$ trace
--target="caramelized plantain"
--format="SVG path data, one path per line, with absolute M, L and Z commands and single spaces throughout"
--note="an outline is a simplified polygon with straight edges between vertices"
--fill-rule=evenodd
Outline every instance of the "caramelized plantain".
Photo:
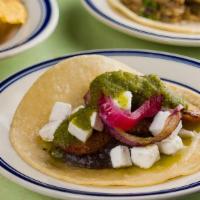
M 196 111 L 184 110 L 182 114 L 182 119 L 189 122 L 200 123 L 200 111 L 198 112 Z
M 65 152 L 77 155 L 82 155 L 94 153 L 102 149 L 106 145 L 107 145 L 111 138 L 110 134 L 105 131 L 104 132 L 100 132 L 94 131 L 92 135 L 87 141 L 86 143 L 83 143 L 77 140 L 76 141 L 65 148 Z

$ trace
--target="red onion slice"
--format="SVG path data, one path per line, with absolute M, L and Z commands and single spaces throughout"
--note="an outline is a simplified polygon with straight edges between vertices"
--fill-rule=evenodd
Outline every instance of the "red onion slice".
M 154 96 L 152 97 L 148 100 L 143 103 L 138 109 L 133 112 L 126 111 L 121 109 L 115 105 L 110 97 L 106 97 L 104 96 L 100 99 L 99 104 L 99 114 L 102 119 L 106 125 L 110 127 L 117 128 L 125 131 L 129 130 L 135 126 L 143 119 L 149 117 L 153 117 L 161 108 L 163 98 L 160 94 L 159 96 Z
M 129 134 L 119 129 L 115 128 L 109 127 L 109 133 L 117 140 L 132 147 L 135 146 L 146 146 L 150 144 L 155 144 L 153 143 L 159 142 L 166 138 L 175 130 L 179 123 L 181 118 L 181 113 L 179 112 L 175 112 L 169 116 L 162 131 L 157 135 L 153 137 L 148 137 L 144 138 Z

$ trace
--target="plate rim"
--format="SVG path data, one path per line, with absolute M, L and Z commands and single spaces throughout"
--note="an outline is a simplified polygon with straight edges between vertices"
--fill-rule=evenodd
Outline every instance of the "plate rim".
M 154 33 L 145 30 L 141 30 L 137 28 L 129 26 L 121 22 L 116 21 L 115 19 L 109 16 L 96 7 L 95 4 L 93 4 L 92 0 L 82 0 L 82 2 L 85 8 L 92 14 L 96 17 L 98 17 L 102 19 L 104 23 L 112 25 L 119 30 L 124 31 L 126 31 L 126 33 L 128 33 L 127 31 L 130 31 L 133 33 L 136 32 L 143 34 L 148 37 L 151 36 L 153 36 L 155 41 L 156 37 L 158 39 L 164 38 L 162 39 L 168 39 L 173 41 L 178 40 L 178 42 L 182 41 L 183 42 L 195 42 L 200 41 L 200 37 L 190 38 L 191 37 L 186 37 L 170 36 Z M 159 42 L 158 40 L 157 42 Z M 130 35 L 130 32 L 129 33 Z
M 107 50 L 98 50 L 84 51 L 72 54 L 65 55 L 57 58 L 52 59 L 33 65 L 18 72 L 12 75 L 6 79 L 0 82 L 0 95 L 8 87 L 16 81 L 27 75 L 44 68 L 49 67 L 64 59 L 80 55 L 89 55 L 93 54 L 118 56 L 129 55 L 142 55 L 146 57 L 160 58 L 166 60 L 172 60 L 176 62 L 191 64 L 187 67 L 196 67 L 200 69 L 200 62 L 196 59 L 192 59 L 188 57 L 158 51 L 142 50 L 120 49 L 109 49 Z M 64 192 L 73 195 L 83 196 L 98 197 L 117 197 L 121 198 L 126 197 L 149 197 L 162 198 L 163 193 L 164 194 L 170 195 L 168 196 L 177 194 L 182 191 L 187 194 L 196 191 L 200 189 L 200 180 L 193 183 L 179 187 L 175 188 L 162 190 L 158 191 L 141 193 L 127 193 L 117 194 L 102 192 L 86 192 L 82 190 L 62 188 L 63 187 L 56 187 L 52 185 L 44 183 L 40 181 L 34 179 L 16 170 L 0 157 L 0 167 L 2 168 L 14 178 L 18 178 L 22 181 L 25 181 L 38 187 L 41 187 L 59 192 Z M 195 93 L 196 91 L 200 95 L 200 91 L 195 89 Z M 24 186 L 26 184 L 20 184 Z M 5 175 L 4 173 L 1 174 Z
M 35 33 L 30 33 L 30 35 L 26 39 L 19 43 L 9 47 L 6 47 L 2 49 L 0 49 L 0 58 L 3 58 L 11 56 L 22 52 L 38 44 L 47 38 L 54 30 L 55 29 L 58 22 L 59 16 L 59 9 L 56 0 L 39 0 L 39 2 L 41 5 L 42 9 L 45 13 L 44 14 L 44 19 L 43 19 L 41 24 L 36 29 Z

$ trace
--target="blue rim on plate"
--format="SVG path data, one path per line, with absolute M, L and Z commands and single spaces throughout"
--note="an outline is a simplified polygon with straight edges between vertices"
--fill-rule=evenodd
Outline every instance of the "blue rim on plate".
M 83 1 L 87 7 L 91 9 L 91 10 L 102 18 L 109 22 L 110 22 L 118 26 L 122 27 L 131 31 L 137 32 L 140 33 L 147 35 L 149 35 L 157 37 L 175 40 L 182 40 L 195 41 L 199 41 L 200 39 L 200 37 L 191 38 L 187 37 L 170 36 L 159 34 L 153 33 L 149 31 L 146 31 L 136 28 L 123 24 L 111 17 L 110 17 L 104 13 L 93 4 L 92 0 L 83 0 Z
M 97 51 L 89 51 L 65 56 L 46 61 L 32 66 L 21 71 L 11 76 L 5 80 L 0 83 L 0 94 L 11 84 L 25 76 L 42 69 L 47 68 L 51 66 L 64 59 L 80 55 L 99 54 L 99 55 L 114 56 L 122 55 L 138 56 L 163 59 L 175 61 L 181 63 L 188 64 L 188 67 L 195 67 L 200 69 L 200 61 L 198 61 L 183 57 L 177 55 L 167 54 L 160 52 L 141 51 L 137 50 L 101 50 Z M 157 195 L 168 194 L 174 193 L 191 189 L 195 188 L 200 186 L 200 181 L 199 181 L 179 187 L 157 191 L 152 192 L 134 193 L 127 193 L 123 194 L 123 193 L 114 194 L 102 192 L 89 192 L 61 187 L 56 186 L 45 183 L 32 178 L 16 170 L 0 157 L 0 166 L 9 173 L 29 183 L 48 189 L 61 192 L 68 193 L 75 195 L 83 195 L 97 197 L 95 196 L 102 197 L 137 197 Z M 172 80 L 164 79 L 167 81 L 178 84 L 187 88 L 199 94 L 200 94 L 200 91 L 196 89 L 181 83 Z
M 35 31 L 27 38 L 21 42 L 11 47 L 3 49 L 0 49 L 0 53 L 5 53 L 3 52 L 9 51 L 18 47 L 26 44 L 30 42 L 40 35 L 45 29 L 48 25 L 51 19 L 52 15 L 52 6 L 50 0 L 39 0 L 40 6 L 41 4 L 42 11 L 42 15 L 40 24 L 36 27 Z

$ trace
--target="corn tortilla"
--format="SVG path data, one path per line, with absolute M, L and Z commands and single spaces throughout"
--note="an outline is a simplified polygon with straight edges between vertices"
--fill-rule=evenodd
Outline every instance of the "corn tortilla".
M 42 142 L 38 135 L 39 130 L 48 120 L 52 107 L 56 101 L 61 101 L 71 103 L 73 107 L 77 106 L 83 103 L 82 97 L 88 89 L 91 81 L 98 75 L 108 71 L 114 71 L 119 70 L 128 71 L 139 75 L 139 73 L 119 62 L 103 56 L 95 55 L 83 56 L 79 56 L 65 60 L 49 70 L 39 77 L 26 94 L 17 109 L 12 122 L 10 133 L 10 139 L 13 146 L 22 159 L 34 168 L 47 175 L 64 181 L 76 184 L 99 186 L 141 186 L 157 184 L 179 176 L 191 174 L 200 170 L 200 140 L 198 135 L 195 136 L 190 145 L 186 147 L 174 156 L 164 157 L 151 168 L 146 170 L 136 167 L 132 167 L 124 169 L 104 169 L 100 170 L 79 168 L 70 166 L 64 163 L 57 161 L 50 157 L 48 153 L 42 149 Z M 195 93 L 183 88 L 179 88 L 172 85 L 168 85 L 174 90 L 194 104 L 193 109 L 200 109 L 200 96 Z

